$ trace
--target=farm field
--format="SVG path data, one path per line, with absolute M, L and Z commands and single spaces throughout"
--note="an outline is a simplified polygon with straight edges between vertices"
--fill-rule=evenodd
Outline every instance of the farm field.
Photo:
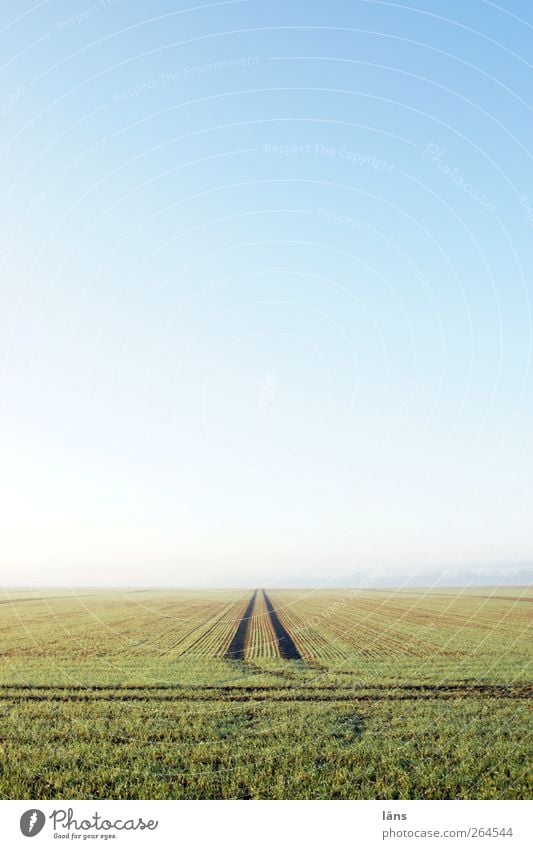
M 524 798 L 531 795 L 531 677 L 529 671 L 533 593 L 524 587 L 477 587 L 468 589 L 410 590 L 96 590 L 3 591 L 0 595 L 0 792 L 1 798 L 383 798 Z

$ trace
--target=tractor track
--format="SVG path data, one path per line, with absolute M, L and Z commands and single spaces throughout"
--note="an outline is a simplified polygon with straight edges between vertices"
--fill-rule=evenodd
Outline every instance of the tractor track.
M 280 657 L 286 660 L 302 660 L 302 657 L 293 639 L 281 621 L 264 589 L 263 592 L 263 597 L 278 644 Z
M 257 590 L 255 590 L 237 627 L 226 653 L 227 658 L 233 660 L 244 660 L 245 655 L 248 642 L 250 624 L 257 594 Z
M 460 686 L 411 687 L 367 688 L 346 691 L 324 688 L 293 689 L 224 687 L 218 688 L 193 688 L 188 690 L 160 691 L 141 688 L 135 690 L 119 689 L 104 691 L 91 688 L 68 692 L 59 690 L 42 692 L 28 690 L 21 693 L 0 693 L 0 702 L 59 702 L 90 702 L 107 704 L 123 702 L 241 702 L 269 702 L 345 703 L 394 701 L 462 700 L 466 699 L 487 700 L 527 700 L 531 698 L 531 687 L 518 688 L 497 686 L 469 687 Z
M 285 660 L 302 660 L 302 656 L 289 632 L 283 624 L 266 592 L 261 590 L 268 617 L 277 645 L 279 657 Z M 244 661 L 249 648 L 251 624 L 253 619 L 259 590 L 255 590 L 237 627 L 226 654 L 226 659 Z

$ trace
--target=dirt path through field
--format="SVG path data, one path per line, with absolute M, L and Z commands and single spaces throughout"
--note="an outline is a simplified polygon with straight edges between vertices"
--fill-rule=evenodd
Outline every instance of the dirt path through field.
M 294 641 L 280 620 L 272 604 L 265 591 L 263 590 L 264 601 L 268 612 L 273 629 L 277 639 L 280 656 L 284 659 L 289 660 L 302 660 L 301 655 Z
M 235 633 L 227 650 L 226 657 L 233 660 L 244 660 L 245 653 L 248 642 L 249 629 L 257 594 L 257 590 L 255 590 L 237 627 Z

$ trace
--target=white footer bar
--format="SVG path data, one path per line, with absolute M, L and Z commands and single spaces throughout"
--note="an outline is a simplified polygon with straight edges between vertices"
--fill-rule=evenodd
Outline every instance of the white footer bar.
M 532 812 L 531 803 L 522 801 L 409 801 L 403 802 L 359 801 L 139 801 L 1 801 L 0 805 L 1 845 L 8 847 L 90 846 L 133 847 L 183 847 L 199 849 L 279 849 L 302 847 L 309 849 L 393 847 L 479 847 L 508 847 L 514 849 L 533 846 Z

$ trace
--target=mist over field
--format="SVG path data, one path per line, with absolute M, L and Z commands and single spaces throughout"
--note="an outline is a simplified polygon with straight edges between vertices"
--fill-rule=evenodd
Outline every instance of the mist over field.
M 0 316 L 2 581 L 7 585 L 348 586 L 352 583 L 521 582 L 533 559 L 530 519 L 532 510 L 531 231 L 533 216 L 529 56 L 530 6 L 444 0 L 411 8 L 392 2 L 224 2 L 177 7 L 167 2 L 100 2 L 85 6 L 58 0 L 0 12 L 0 42 L 6 58 L 1 74 L 0 260 L 2 288 Z

